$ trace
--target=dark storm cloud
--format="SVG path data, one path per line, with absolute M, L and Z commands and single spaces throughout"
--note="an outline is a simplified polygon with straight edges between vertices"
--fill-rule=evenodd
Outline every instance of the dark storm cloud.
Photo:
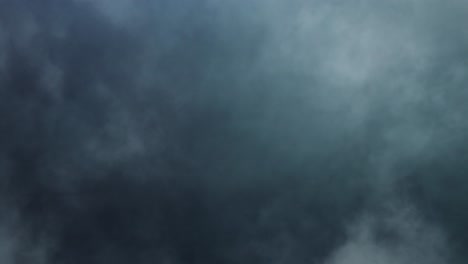
M 0 7 L 0 169 L 1 177 L 0 258 L 6 263 L 320 263 L 332 264 L 383 263 L 463 263 L 468 243 L 466 199 L 466 131 L 467 35 L 465 28 L 468 6 L 462 1 L 337 1 L 235 1 L 231 0 L 173 1 L 88 0 L 58 1 L 1 0 Z

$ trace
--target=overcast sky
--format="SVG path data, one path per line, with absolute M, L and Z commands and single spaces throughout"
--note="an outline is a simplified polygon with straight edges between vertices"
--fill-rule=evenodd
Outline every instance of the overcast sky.
M 84 263 L 241 264 L 455 264 L 468 262 L 468 78 L 468 1 L 458 0 L 25 0 L 0 0 L 0 259 L 1 263 L 79 264 Z

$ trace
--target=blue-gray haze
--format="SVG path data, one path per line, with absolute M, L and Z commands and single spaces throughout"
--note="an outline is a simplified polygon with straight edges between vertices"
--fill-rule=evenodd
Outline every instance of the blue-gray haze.
M 0 263 L 87 264 L 161 263 L 170 264 L 454 264 L 468 262 L 468 2 L 463 0 L 47 0 L 0 0 Z

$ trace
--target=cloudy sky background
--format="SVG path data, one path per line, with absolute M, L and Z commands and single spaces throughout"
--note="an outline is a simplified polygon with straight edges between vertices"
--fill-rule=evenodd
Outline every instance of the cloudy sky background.
M 212 263 L 319 264 L 466 264 L 468 248 L 468 122 L 465 117 L 468 112 L 468 2 L 460 0 L 308 0 L 65 0 L 0 0 L 0 258 L 3 263 L 117 263 L 208 264 Z

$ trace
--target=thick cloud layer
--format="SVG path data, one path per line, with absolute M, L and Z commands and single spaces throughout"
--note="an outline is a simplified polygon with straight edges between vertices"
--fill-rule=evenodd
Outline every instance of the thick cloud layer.
M 468 55 L 468 4 L 463 1 L 415 0 L 304 1 L 152 0 L 0 0 L 0 259 L 5 263 L 159 263 L 172 264 L 242 263 L 349 264 L 466 263 L 468 247 L 467 174 L 467 113 Z

